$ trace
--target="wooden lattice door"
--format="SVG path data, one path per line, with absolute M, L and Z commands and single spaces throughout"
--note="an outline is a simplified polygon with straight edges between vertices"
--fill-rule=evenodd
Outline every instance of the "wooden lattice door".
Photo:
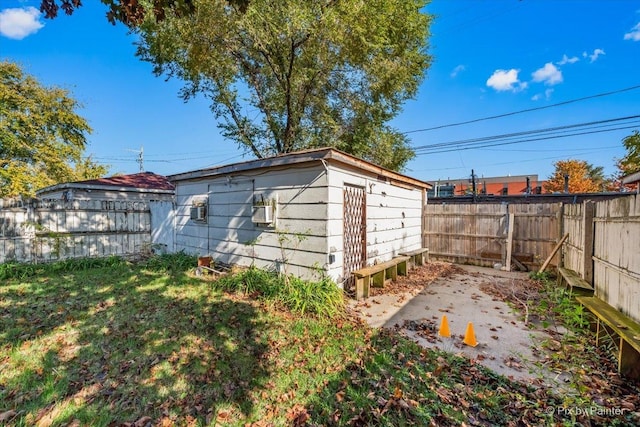
M 344 250 L 343 273 L 343 281 L 345 290 L 352 291 L 354 287 L 354 282 L 351 272 L 355 271 L 364 267 L 366 260 L 366 193 L 365 188 L 356 186 L 346 185 L 344 189 L 344 199 L 343 240 Z

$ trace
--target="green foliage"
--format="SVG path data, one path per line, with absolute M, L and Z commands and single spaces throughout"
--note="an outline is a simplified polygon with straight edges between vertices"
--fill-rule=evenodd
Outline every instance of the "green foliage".
M 0 61 L 0 140 L 0 197 L 33 196 L 37 189 L 64 182 L 96 178 L 105 175 L 108 168 L 95 163 L 89 158 L 82 158 L 86 145 L 86 135 L 92 131 L 87 122 L 74 111 L 79 108 L 78 102 L 69 96 L 68 91 L 58 88 L 43 87 L 34 77 L 25 74 L 17 64 L 6 61 Z
M 580 331 L 588 326 L 589 322 L 584 307 L 575 300 L 567 289 L 557 286 L 556 282 L 548 271 L 541 273 L 531 273 L 530 278 L 534 280 L 538 280 L 542 282 L 544 286 L 544 296 L 537 307 L 534 307 L 534 311 L 546 322 L 551 321 L 560 324 L 574 332 Z
M 327 277 L 319 281 L 306 281 L 294 276 L 288 276 L 262 270 L 252 267 L 237 273 L 222 277 L 213 283 L 215 288 L 229 292 L 237 292 L 257 296 L 266 301 L 271 301 L 296 313 L 305 314 L 311 314 L 331 318 L 343 314 L 344 306 L 343 294 L 336 284 Z
M 631 134 L 623 139 L 623 144 L 627 152 L 625 156 L 618 161 L 617 165 L 620 172 L 620 176 L 622 176 L 640 171 L 640 132 L 636 130 Z
M 139 263 L 140 266 L 148 270 L 158 272 L 184 272 L 194 267 L 197 263 L 197 256 L 187 254 L 183 251 L 178 252 L 173 254 L 160 254 L 152 255 Z
M 546 283 L 551 281 L 552 279 L 552 274 L 547 270 L 542 272 L 538 271 L 533 271 L 529 273 L 529 278 L 533 280 L 535 280 L 542 281 Z
M 113 267 L 124 265 L 126 263 L 121 257 L 113 256 L 103 258 L 78 258 L 68 259 L 51 263 L 35 264 L 11 262 L 0 264 L 0 279 L 19 279 L 23 280 L 31 277 L 52 274 L 67 273 L 82 270 L 87 270 L 96 268 Z
M 332 146 L 392 169 L 400 170 L 413 155 L 408 139 L 387 124 L 400 112 L 403 103 L 415 96 L 431 60 L 426 52 L 431 16 L 421 12 L 426 0 L 353 0 L 341 1 L 251 0 L 246 8 L 230 7 L 226 0 L 193 0 L 193 14 L 172 13 L 169 9 L 160 21 L 148 12 L 145 20 L 136 30 L 141 38 L 137 56 L 153 64 L 155 74 L 176 77 L 186 82 L 181 94 L 185 100 L 201 95 L 211 100 L 211 108 L 224 135 L 259 158 L 316 147 Z

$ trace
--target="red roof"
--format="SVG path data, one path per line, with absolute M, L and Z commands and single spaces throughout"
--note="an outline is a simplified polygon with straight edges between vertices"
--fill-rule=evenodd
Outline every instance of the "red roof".
M 102 178 L 77 182 L 78 184 L 93 185 L 101 185 L 119 187 L 128 187 L 144 189 L 163 190 L 174 190 L 175 188 L 165 176 L 155 174 L 151 172 L 142 172 L 140 173 L 114 176 L 106 178 Z

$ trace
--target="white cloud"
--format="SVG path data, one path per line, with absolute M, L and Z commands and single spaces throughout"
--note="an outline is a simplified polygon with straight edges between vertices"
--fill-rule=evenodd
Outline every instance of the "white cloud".
M 455 78 L 458 74 L 466 69 L 464 65 L 457 65 L 450 74 L 451 78 Z
M 544 94 L 538 94 L 534 95 L 531 99 L 534 101 L 537 101 L 543 99 L 549 100 L 550 99 L 552 94 L 554 91 L 554 89 L 549 89 L 545 90 Z
M 519 82 L 518 76 L 519 70 L 514 69 L 506 70 L 497 69 L 487 81 L 486 85 L 497 91 L 512 91 L 516 92 L 524 89 L 528 86 L 526 82 Z
M 30 35 L 35 33 L 45 25 L 39 21 L 40 13 L 35 7 L 27 7 L 25 8 L 11 8 L 0 11 L 0 34 L 10 39 L 20 40 Z
M 640 21 L 639 23 L 635 25 L 629 33 L 625 33 L 624 38 L 624 40 L 640 41 Z
M 563 77 L 561 72 L 556 66 L 551 63 L 546 63 L 545 66 L 539 69 L 532 73 L 533 81 L 538 82 L 544 82 L 544 84 L 549 86 L 557 84 L 563 82 Z
M 597 60 L 600 55 L 605 55 L 605 51 L 601 49 L 594 49 L 593 53 L 591 54 L 586 53 L 588 52 L 583 52 L 583 57 L 587 58 L 588 57 L 590 58 L 590 62 L 593 62 Z
M 564 53 L 562 60 L 558 62 L 556 62 L 556 64 L 561 66 L 567 64 L 572 64 L 579 61 L 579 58 L 575 56 L 570 58 L 565 54 Z

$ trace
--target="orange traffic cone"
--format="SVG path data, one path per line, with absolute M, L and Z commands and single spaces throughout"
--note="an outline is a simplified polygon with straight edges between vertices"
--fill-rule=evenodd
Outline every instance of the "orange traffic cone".
M 440 326 L 438 332 L 439 336 L 444 337 L 450 337 L 451 335 L 448 322 L 447 316 L 443 314 Z
M 469 322 L 468 324 L 463 342 L 467 345 L 474 347 L 476 347 L 478 343 L 477 343 L 476 339 L 472 322 Z

